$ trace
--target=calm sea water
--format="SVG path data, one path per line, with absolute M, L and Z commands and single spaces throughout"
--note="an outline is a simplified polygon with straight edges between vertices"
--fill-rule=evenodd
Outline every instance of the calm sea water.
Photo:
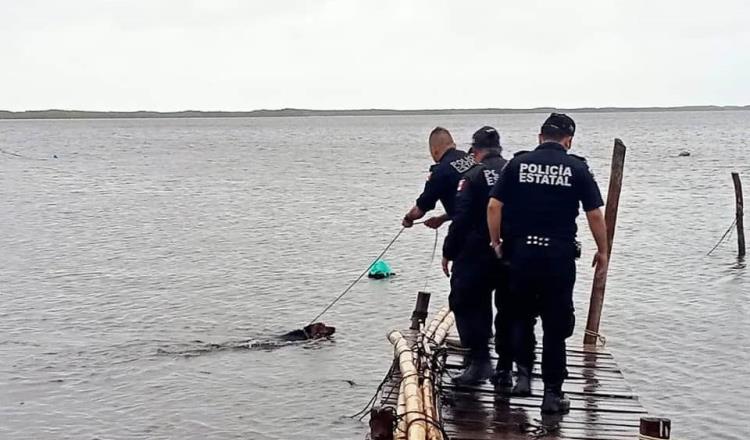
M 430 162 L 425 139 L 433 125 L 446 125 L 463 144 L 481 124 L 495 125 L 501 132 L 507 153 L 532 147 L 543 115 L 276 118 L 271 119 L 0 121 L 0 364 L 0 439 L 363 439 L 367 425 L 348 418 L 366 403 L 391 362 L 386 330 L 406 327 L 415 295 L 427 279 L 436 308 L 446 302 L 448 286 L 437 261 L 429 265 L 434 234 L 422 226 L 406 232 L 386 257 L 399 275 L 388 281 L 363 281 L 323 319 L 339 328 L 335 341 L 268 351 L 222 350 L 189 357 L 174 353 L 199 349 L 206 343 L 266 339 L 306 323 L 363 270 L 400 228 L 400 219 L 421 189 Z M 734 236 L 710 256 L 705 255 L 732 222 L 734 210 L 730 171 L 743 172 L 750 194 L 750 112 L 579 114 L 575 151 L 587 157 L 605 193 L 613 138 L 621 137 L 629 146 L 618 227 L 602 325 L 609 346 L 650 412 L 672 418 L 677 439 L 745 438 L 750 417 L 750 278 L 744 263 L 737 261 Z M 570 344 L 579 344 L 591 283 L 590 269 L 585 264 L 593 254 L 592 241 L 584 234 L 585 249 L 576 290 L 579 327 Z M 691 157 L 676 157 L 681 150 L 690 150 Z

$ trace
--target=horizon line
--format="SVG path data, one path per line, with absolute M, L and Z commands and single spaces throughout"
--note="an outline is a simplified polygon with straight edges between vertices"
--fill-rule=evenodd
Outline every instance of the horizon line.
M 260 109 L 243 111 L 221 110 L 189 110 L 167 111 L 145 110 L 78 110 L 56 109 L 12 111 L 8 110 L 0 110 L 0 119 L 79 119 L 102 118 L 163 118 L 229 117 L 267 117 L 306 116 L 385 116 L 390 115 L 473 114 L 509 114 L 540 113 L 553 111 L 579 113 L 648 112 L 673 111 L 717 111 L 750 110 L 750 105 L 685 105 L 681 106 L 660 106 L 626 107 L 609 106 L 597 107 L 576 107 L 564 108 L 551 106 L 524 108 L 481 107 L 467 108 L 417 109 L 362 108 L 358 109 L 314 109 L 296 108 Z

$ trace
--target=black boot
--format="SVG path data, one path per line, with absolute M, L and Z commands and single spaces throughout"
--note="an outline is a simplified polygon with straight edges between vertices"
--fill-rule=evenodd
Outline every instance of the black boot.
M 527 367 L 521 365 L 517 365 L 517 373 L 516 384 L 512 390 L 512 394 L 518 396 L 531 396 L 531 369 Z
M 547 414 L 564 414 L 568 412 L 570 408 L 570 402 L 562 392 L 560 387 L 545 387 L 542 405 L 541 408 L 542 413 Z
M 474 359 L 466 370 L 460 376 L 453 378 L 453 381 L 456 385 L 463 386 L 477 385 L 492 377 L 493 373 L 493 370 L 489 359 Z
M 495 373 L 491 380 L 494 385 L 499 388 L 504 389 L 510 390 L 513 386 L 512 373 L 511 374 L 512 365 L 507 365 L 499 360 L 496 366 Z

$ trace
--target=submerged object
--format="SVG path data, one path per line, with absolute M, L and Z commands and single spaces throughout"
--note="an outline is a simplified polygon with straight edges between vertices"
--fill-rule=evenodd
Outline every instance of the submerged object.
M 382 260 L 377 260 L 370 268 L 368 275 L 369 278 L 377 279 L 381 279 L 390 277 L 395 275 L 388 263 Z
M 688 151 L 683 151 L 678 154 L 678 157 L 686 157 L 691 155 L 692 154 Z

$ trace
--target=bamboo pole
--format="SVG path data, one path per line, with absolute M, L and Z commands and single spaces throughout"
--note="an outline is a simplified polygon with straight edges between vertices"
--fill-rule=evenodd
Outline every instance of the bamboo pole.
M 395 434 L 395 440 L 407 440 L 406 424 L 405 415 L 406 411 L 405 392 L 404 393 L 405 386 L 405 382 L 401 381 L 399 388 L 399 393 L 398 397 L 397 410 L 398 421 L 397 428 Z
M 443 306 L 438 312 L 430 323 L 425 331 L 425 335 L 429 341 L 434 337 L 435 332 L 444 319 L 448 314 L 450 310 L 448 306 Z
M 454 323 L 455 323 L 455 317 L 453 313 L 449 312 L 444 318 L 438 326 L 432 339 L 433 343 L 436 345 L 442 344 Z
M 738 242 L 738 255 L 741 259 L 746 254 L 744 228 L 744 206 L 742 188 L 740 177 L 738 173 L 735 172 L 731 173 L 733 181 L 736 200 L 736 223 Z
M 608 257 L 611 255 L 622 184 L 626 147 L 620 139 L 615 139 L 612 159 L 611 170 L 605 215 L 605 220 L 607 227 L 607 251 Z M 595 344 L 598 336 L 607 278 L 606 270 L 594 277 L 592 288 L 589 310 L 584 340 L 584 344 Z
M 433 387 L 431 371 L 429 367 L 424 368 L 424 378 L 422 387 L 423 407 L 424 405 L 425 418 L 434 422 L 437 422 L 437 410 L 433 396 Z M 427 423 L 427 440 L 442 440 L 442 435 L 434 423 Z M 424 344 L 424 354 L 427 359 L 430 359 L 432 352 L 429 344 Z
M 410 440 L 426 440 L 426 425 L 424 421 L 419 419 L 424 419 L 424 415 L 422 395 L 419 385 L 418 373 L 414 363 L 413 354 L 406 340 L 400 332 L 393 330 L 388 335 L 388 340 L 393 344 L 395 356 L 398 360 L 400 370 L 404 389 L 403 391 L 406 409 L 407 438 Z

